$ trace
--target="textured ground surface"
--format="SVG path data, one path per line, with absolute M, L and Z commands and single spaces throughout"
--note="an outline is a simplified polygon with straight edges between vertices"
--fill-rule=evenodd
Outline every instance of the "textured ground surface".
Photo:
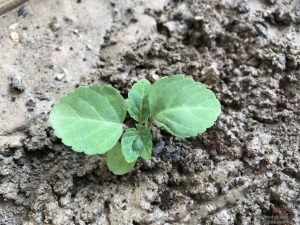
M 152 224 L 212 224 L 219 225 L 278 224 L 285 225 L 300 224 L 300 149 L 300 33 L 300 0 L 244 0 L 238 1 L 222 0 L 185 1 L 165 0 L 142 1 L 84 0 L 31 0 L 23 7 L 0 17 L 0 220 L 0 224 L 15 225 L 53 224 L 58 225 L 86 224 L 103 225 L 131 224 L 135 225 Z M 121 90 L 124 97 L 135 81 L 144 77 L 154 82 L 158 77 L 176 73 L 184 73 L 206 84 L 216 93 L 222 104 L 222 114 L 216 124 L 205 133 L 196 138 L 184 140 L 175 138 L 153 127 L 155 142 L 152 161 L 140 161 L 133 173 L 121 177 L 113 176 L 108 170 L 101 156 L 89 157 L 71 151 L 55 138 L 47 120 L 51 106 L 57 98 L 77 86 L 93 82 L 108 83 Z

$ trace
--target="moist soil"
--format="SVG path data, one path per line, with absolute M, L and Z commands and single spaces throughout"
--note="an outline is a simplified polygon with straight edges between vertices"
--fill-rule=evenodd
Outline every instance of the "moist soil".
M 213 0 L 194 1 L 162 0 L 76 0 L 31 0 L 22 6 L 0 17 L 0 225 L 28 225 L 43 224 L 66 225 L 114 225 L 175 224 L 254 225 L 274 224 L 289 225 L 300 224 L 300 148 L 300 4 L 299 0 Z M 88 156 L 74 152 L 53 135 L 53 131 L 48 121 L 49 111 L 58 98 L 79 86 L 92 83 L 109 84 L 119 89 L 124 98 L 133 84 L 140 79 L 145 78 L 153 82 L 161 77 L 181 73 L 205 84 L 216 93 L 222 105 L 222 112 L 215 125 L 195 138 L 181 139 L 172 136 L 157 127 L 152 128 L 154 141 L 153 156 L 149 161 L 139 160 L 133 172 L 123 176 L 115 176 L 107 169 L 103 156 Z

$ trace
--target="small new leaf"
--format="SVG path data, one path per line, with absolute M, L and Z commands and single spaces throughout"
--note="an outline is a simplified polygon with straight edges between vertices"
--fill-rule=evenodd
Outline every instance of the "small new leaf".
M 122 122 L 124 121 L 126 114 L 126 108 L 125 101 L 118 91 L 112 87 L 107 85 L 102 86 L 94 84 L 84 87 L 80 87 L 66 96 L 61 98 L 57 104 L 53 108 L 50 114 L 50 122 L 57 137 L 61 138 L 63 143 L 68 146 L 71 146 L 74 151 L 81 152 L 91 155 L 104 153 L 111 149 L 115 145 L 122 134 Z
M 118 142 L 106 155 L 106 162 L 109 169 L 111 171 L 115 174 L 117 175 L 121 175 L 125 174 L 129 172 L 134 168 L 135 162 L 129 163 L 126 161 L 121 151 L 121 146 Z
M 156 81 L 152 86 L 149 96 L 149 103 L 151 116 L 155 121 L 156 123 L 166 129 L 170 133 L 179 137 L 191 137 L 203 132 L 209 127 L 211 127 L 221 112 L 221 107 L 220 103 L 212 91 L 208 90 L 204 85 L 189 78 L 187 78 L 181 75 L 173 75 L 175 76 L 165 77 Z
M 150 114 L 149 107 L 148 96 L 150 92 L 151 88 L 151 83 L 147 80 L 143 79 L 133 85 L 132 90 L 128 92 L 127 109 L 131 117 L 141 124 L 146 122 Z
M 152 138 L 151 134 L 150 129 L 147 128 L 143 126 L 137 125 L 138 129 L 134 128 L 130 128 L 126 130 L 122 137 L 121 144 L 121 149 L 126 161 L 129 163 L 136 161 L 140 155 L 143 159 L 148 160 L 151 158 L 152 146 Z

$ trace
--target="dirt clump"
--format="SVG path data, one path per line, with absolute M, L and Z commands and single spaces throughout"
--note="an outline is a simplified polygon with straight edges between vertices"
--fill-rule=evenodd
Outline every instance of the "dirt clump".
M 5 79 L 0 85 L 3 116 L 0 121 L 0 158 L 1 162 L 0 201 L 0 224 L 52 224 L 56 225 L 69 224 L 154 224 L 223 224 L 263 224 L 275 222 L 279 224 L 299 224 L 300 133 L 300 63 L 298 7 L 296 3 L 283 0 L 271 1 L 176 1 L 170 0 L 148 1 L 137 0 L 115 1 L 63 1 L 58 3 L 33 0 L 24 5 L 26 16 L 18 16 L 18 12 L 12 11 L 1 18 L 0 36 L 3 40 L 0 73 Z M 58 98 L 78 86 L 93 83 L 108 83 L 120 90 L 122 95 L 126 97 L 129 89 L 138 79 L 146 78 L 153 82 L 162 76 L 183 73 L 205 84 L 216 93 L 222 105 L 222 113 L 215 125 L 199 136 L 183 140 L 172 136 L 157 127 L 152 128 L 154 143 L 153 156 L 150 161 L 140 160 L 132 173 L 118 177 L 108 171 L 103 157 L 75 153 L 54 136 L 53 131 L 48 122 L 49 111 Z M 8 27 L 17 20 L 19 24 L 20 42 L 15 44 L 10 40 Z M 10 80 L 11 73 L 10 68 L 14 65 L 23 74 L 22 79 Z M 11 93 L 11 88 L 18 90 L 21 94 Z

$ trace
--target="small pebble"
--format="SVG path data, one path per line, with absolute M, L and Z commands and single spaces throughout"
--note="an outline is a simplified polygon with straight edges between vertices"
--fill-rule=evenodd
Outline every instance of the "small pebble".
M 246 13 L 250 11 L 250 8 L 247 1 L 243 0 L 242 0 L 238 2 L 237 6 L 237 10 L 241 13 Z
M 178 25 L 176 22 L 177 21 L 169 21 L 167 22 L 166 22 L 162 25 L 165 27 L 166 27 L 169 32 L 173 32 L 177 29 Z
M 28 15 L 28 11 L 25 6 L 21 6 L 17 12 L 18 13 L 18 17 L 22 16 L 25 17 Z
M 12 41 L 15 43 L 19 43 L 20 39 L 19 34 L 17 32 L 13 31 L 14 32 L 11 32 L 10 36 Z
M 272 178 L 273 174 L 271 171 L 267 171 L 266 173 L 267 177 Z
M 25 87 L 22 81 L 22 79 L 20 75 L 16 73 L 15 73 L 11 75 L 10 80 L 10 87 L 15 90 L 19 92 L 23 92 L 25 89 Z
M 86 50 L 90 51 L 91 49 L 92 51 L 92 45 L 88 44 L 87 46 L 86 44 Z
M 54 75 L 54 79 L 59 81 L 63 80 L 64 76 L 65 78 L 65 73 L 59 73 Z
M 268 37 L 268 33 L 267 26 L 263 24 L 259 23 L 255 25 L 256 30 L 260 36 L 265 37 L 263 38 L 267 38 Z
M 58 22 L 57 18 L 55 17 L 54 16 L 52 20 L 49 24 L 49 28 L 54 32 L 59 31 L 57 30 L 61 29 L 61 26 Z
M 15 30 L 18 25 L 18 23 L 14 23 L 10 25 L 9 28 L 9 29 L 14 30 Z
M 72 30 L 73 34 L 79 34 L 79 30 L 78 29 L 74 29 Z
M 13 149 L 16 149 L 22 147 L 22 144 L 19 139 L 17 139 L 13 140 L 10 144 L 9 142 L 9 147 Z
M 273 65 L 275 65 L 278 69 L 283 70 L 287 69 L 286 68 L 286 58 L 284 54 L 279 53 L 276 57 L 273 58 Z

